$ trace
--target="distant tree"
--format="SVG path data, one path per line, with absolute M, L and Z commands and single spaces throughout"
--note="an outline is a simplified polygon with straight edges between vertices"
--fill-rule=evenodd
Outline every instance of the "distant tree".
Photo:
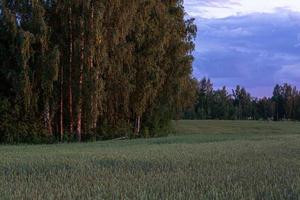
M 273 103 L 274 109 L 274 120 L 277 121 L 281 120 L 283 119 L 285 114 L 284 107 L 284 103 L 283 88 L 279 85 L 277 84 L 274 89 L 273 94 L 272 101 L 273 99 L 274 105 Z
M 226 87 L 218 90 L 213 90 L 213 86 L 209 79 L 204 78 L 198 81 L 197 88 L 196 101 L 194 105 L 194 109 L 185 110 L 182 115 L 184 118 L 191 119 L 233 119 L 244 120 L 251 119 L 256 120 L 261 119 L 268 120 L 272 119 L 276 121 L 285 119 L 292 120 L 300 120 L 300 114 L 299 92 L 296 87 L 292 87 L 290 84 L 278 85 L 275 86 L 272 98 L 262 97 L 264 98 L 253 98 L 246 90 L 246 89 L 238 85 L 232 92 L 232 94 L 228 94 Z
M 201 119 L 209 119 L 211 114 L 211 106 L 213 98 L 213 85 L 210 80 L 211 79 L 203 78 L 204 79 L 200 80 L 198 84 L 197 95 L 198 100 L 195 109 L 197 116 Z
M 229 119 L 231 114 L 230 111 L 231 110 L 233 105 L 231 100 L 231 96 L 229 95 L 225 86 L 222 89 L 214 91 L 213 95 L 212 110 L 212 118 L 215 119 L 220 119 L 224 120 L 225 119 Z
M 246 88 L 242 88 L 238 85 L 234 91 L 233 92 L 234 102 L 237 112 L 237 119 L 241 120 L 242 119 L 248 119 L 252 114 L 251 105 L 252 107 L 252 100 L 250 94 L 244 89 Z
M 256 105 L 258 114 L 258 117 L 265 120 L 272 119 L 273 119 L 274 116 L 272 106 L 272 99 L 264 97 L 264 98 L 258 100 Z
M 294 109 L 294 119 L 300 121 L 300 94 L 298 90 L 297 93 L 297 94 L 295 98 L 295 105 L 293 111 Z

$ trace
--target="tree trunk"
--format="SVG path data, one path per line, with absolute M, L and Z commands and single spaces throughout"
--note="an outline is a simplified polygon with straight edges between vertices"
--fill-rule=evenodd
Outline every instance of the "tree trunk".
M 53 135 L 52 127 L 52 123 L 51 119 L 50 110 L 49 100 L 47 99 L 45 103 L 45 107 L 44 116 L 45 126 L 48 131 L 48 135 L 51 136 Z
M 279 106 L 277 102 L 277 120 L 275 121 L 279 121 Z
M 74 123 L 73 118 L 73 100 L 72 83 L 72 74 L 73 56 L 73 39 L 72 16 L 72 9 L 70 4 L 69 11 L 69 83 L 68 88 L 69 112 L 70 121 L 69 124 L 69 130 L 71 135 L 73 132 Z
M 89 54 L 90 53 L 88 61 L 89 63 L 90 73 L 93 77 L 93 74 L 91 73 L 95 72 L 96 73 L 94 81 L 95 91 L 91 91 L 92 107 L 92 129 L 96 129 L 97 125 L 98 113 L 98 70 L 95 70 L 94 67 L 94 49 L 92 48 L 95 44 L 95 35 L 93 31 L 94 31 L 94 3 L 92 0 L 91 5 L 91 14 L 89 28 L 91 35 L 89 36 L 89 40 L 90 44 L 89 45 L 90 50 Z
M 64 136 L 63 117 L 63 79 L 64 81 L 63 77 L 64 73 L 63 72 L 63 66 L 61 66 L 61 72 L 60 87 L 60 139 L 62 143 L 63 141 Z
M 135 125 L 135 135 L 138 136 L 140 135 L 141 122 L 141 118 L 139 114 L 136 118 Z
M 80 143 L 81 141 L 82 132 L 81 134 L 82 127 L 82 94 L 83 76 L 84 58 L 84 21 L 83 16 L 80 20 L 80 27 L 81 31 L 80 38 L 80 63 L 79 82 L 79 87 L 78 104 L 77 123 L 77 138 Z

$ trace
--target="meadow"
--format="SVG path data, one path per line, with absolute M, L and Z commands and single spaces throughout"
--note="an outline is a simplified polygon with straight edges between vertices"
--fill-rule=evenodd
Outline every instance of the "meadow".
M 265 199 L 300 199 L 300 123 L 294 122 L 223 121 L 180 121 L 173 122 L 174 134 L 161 138 L 126 140 L 118 140 L 77 144 L 33 145 L 0 146 L 0 199 L 168 199 L 172 200 L 179 199 Z

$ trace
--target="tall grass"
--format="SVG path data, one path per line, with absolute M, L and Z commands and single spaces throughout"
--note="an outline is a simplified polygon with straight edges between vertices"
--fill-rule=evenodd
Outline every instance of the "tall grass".
M 177 134 L 165 138 L 145 139 L 122 141 L 114 141 L 80 144 L 5 146 L 0 146 L 0 199 L 172 199 L 300 199 L 300 124 L 291 122 L 272 123 L 260 122 L 203 121 L 180 121 L 173 124 Z

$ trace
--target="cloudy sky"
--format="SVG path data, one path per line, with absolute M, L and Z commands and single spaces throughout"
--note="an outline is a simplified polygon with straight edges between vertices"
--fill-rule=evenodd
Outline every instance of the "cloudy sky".
M 300 0 L 185 0 L 185 8 L 189 15 L 196 18 L 196 23 L 198 26 L 198 35 L 196 41 L 196 46 L 194 68 L 194 74 L 197 78 L 208 77 L 212 79 L 216 88 L 225 85 L 232 89 L 237 83 L 245 87 L 255 96 L 271 96 L 274 84 L 287 82 L 300 87 Z

